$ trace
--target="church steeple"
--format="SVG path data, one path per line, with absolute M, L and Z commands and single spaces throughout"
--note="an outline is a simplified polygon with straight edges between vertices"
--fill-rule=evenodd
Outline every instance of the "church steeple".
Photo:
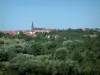
M 32 30 L 34 30 L 34 26 L 32 21 L 31 31 Z

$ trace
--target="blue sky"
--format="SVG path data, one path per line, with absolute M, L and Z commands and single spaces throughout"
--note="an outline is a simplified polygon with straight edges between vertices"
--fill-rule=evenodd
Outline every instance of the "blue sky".
M 52 28 L 85 28 L 83 27 L 92 28 L 100 28 L 100 0 L 0 0 L 0 30 L 22 30 L 31 29 L 31 22 L 33 21 L 35 27 Z

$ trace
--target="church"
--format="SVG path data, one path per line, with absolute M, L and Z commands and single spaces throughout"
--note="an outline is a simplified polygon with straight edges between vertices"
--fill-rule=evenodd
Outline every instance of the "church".
M 35 28 L 33 24 L 33 23 L 32 21 L 31 30 L 33 32 L 43 32 L 41 33 L 47 32 L 47 33 L 51 32 L 51 29 L 41 28 Z

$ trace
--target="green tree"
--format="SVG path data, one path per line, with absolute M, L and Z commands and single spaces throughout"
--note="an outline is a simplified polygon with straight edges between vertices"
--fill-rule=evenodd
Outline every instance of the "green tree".
M 32 71 L 30 70 L 34 69 L 35 63 L 35 56 L 34 55 L 24 54 L 18 54 L 17 56 L 10 61 L 9 67 L 11 71 L 17 70 L 15 71 L 17 72 L 21 75 L 23 74 L 26 75 L 26 73 Z
M 68 49 L 63 47 L 64 48 L 61 48 L 57 49 L 54 55 L 54 58 L 60 60 L 65 60 L 68 55 L 69 51 Z
M 32 53 L 36 56 L 37 55 L 41 55 L 43 51 L 43 47 L 40 43 L 36 42 L 32 44 L 31 47 L 33 49 Z

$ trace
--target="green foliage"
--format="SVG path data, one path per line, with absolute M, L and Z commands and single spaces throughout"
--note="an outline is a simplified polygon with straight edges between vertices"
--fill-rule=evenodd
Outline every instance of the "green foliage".
M 4 41 L 2 40 L 0 40 L 0 44 L 4 44 Z
M 17 53 L 22 53 L 20 52 L 24 53 L 25 52 L 24 45 L 25 44 L 17 44 L 13 45 L 10 45 L 6 48 L 11 51 L 15 51 Z
M 0 75 L 4 75 L 3 71 L 0 70 Z
M 22 54 L 18 54 L 16 57 L 11 60 L 9 66 L 11 69 L 12 70 L 17 70 L 19 72 L 17 73 L 23 74 L 28 71 L 34 68 L 35 60 L 35 56 L 34 55 Z
M 7 61 L 8 59 L 8 50 L 7 50 L 3 48 L 1 49 L 0 50 L 0 61 Z
M 42 44 L 42 45 L 44 49 L 44 53 L 47 54 L 54 53 L 54 49 L 56 48 L 57 44 L 55 42 L 51 41 L 43 43 Z
M 83 57 L 82 57 L 81 53 L 77 51 L 73 51 L 71 55 L 72 59 L 75 61 L 82 62 Z
M 3 37 L 4 37 L 4 33 L 2 32 L 0 32 L 0 38 Z
M 28 37 L 25 33 L 24 35 L 22 31 L 20 31 L 18 35 L 15 36 L 15 38 L 21 39 L 25 39 L 23 40 L 28 41 L 33 40 L 33 37 L 29 36 Z
M 43 61 L 47 60 L 51 58 L 51 55 L 40 55 L 36 56 L 36 59 L 39 60 Z
M 32 53 L 35 55 L 41 55 L 43 51 L 43 48 L 41 44 L 37 42 L 35 42 L 31 45 L 32 51 L 33 49 Z
M 67 55 L 68 55 L 69 51 L 68 49 L 64 48 L 60 48 L 58 49 L 57 49 L 54 55 L 54 58 L 60 60 L 65 60 Z
M 67 30 L 53 30 L 52 32 L 48 33 L 36 33 L 38 36 L 35 38 L 25 35 L 21 31 L 19 35 L 13 36 L 6 34 L 4 35 L 6 36 L 1 36 L 0 41 L 1 39 L 0 50 L 0 74 L 3 75 L 100 75 L 100 37 L 100 33 L 92 30 L 84 32 L 80 29 L 71 29 Z M 98 35 L 98 37 L 92 38 L 87 38 L 89 37 L 84 38 L 83 36 L 92 34 L 94 33 Z M 57 39 L 54 38 L 55 34 L 61 36 Z M 50 38 L 46 38 L 47 35 L 51 35 L 51 37 Z

